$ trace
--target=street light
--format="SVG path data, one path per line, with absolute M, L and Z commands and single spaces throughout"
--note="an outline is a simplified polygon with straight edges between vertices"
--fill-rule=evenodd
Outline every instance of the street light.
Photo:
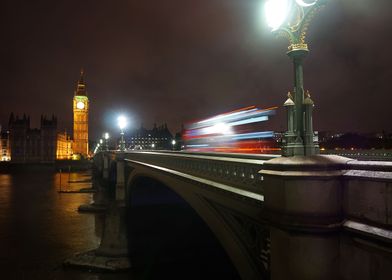
M 172 143 L 172 150 L 174 150 L 174 147 L 176 143 L 177 142 L 173 139 L 171 143 Z
M 319 154 L 319 146 L 317 141 L 314 141 L 314 135 L 312 121 L 312 110 L 315 104 L 310 97 L 309 91 L 304 92 L 303 79 L 303 60 L 309 51 L 308 46 L 305 41 L 309 24 L 315 13 L 325 5 L 327 0 L 309 0 L 306 2 L 303 0 L 268 0 L 264 6 L 267 22 L 273 33 L 282 36 L 287 37 L 290 43 L 287 54 L 293 61 L 294 67 L 294 83 L 293 96 L 289 91 L 288 98 L 284 104 L 287 109 L 287 130 L 284 136 L 283 141 L 282 152 L 284 156 L 309 155 Z
M 119 129 L 120 127 L 121 134 L 120 147 L 120 151 L 125 151 L 125 144 L 124 137 L 124 133 L 123 129 L 125 128 L 127 124 L 127 120 L 125 116 L 120 116 L 117 118 Z
M 104 136 L 105 142 L 105 150 L 108 151 L 109 149 L 108 141 L 109 137 L 110 137 L 108 132 L 105 132 L 103 136 Z

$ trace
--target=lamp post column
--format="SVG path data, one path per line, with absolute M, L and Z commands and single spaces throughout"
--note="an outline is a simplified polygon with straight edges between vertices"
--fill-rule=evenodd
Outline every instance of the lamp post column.
M 125 147 L 124 136 L 124 132 L 121 128 L 121 132 L 120 135 L 121 133 L 121 138 L 120 143 L 121 141 L 120 146 L 120 151 L 125 151 Z
M 284 156 L 305 155 L 304 144 L 304 109 L 303 103 L 304 97 L 303 74 L 303 67 L 302 63 L 309 50 L 300 48 L 301 49 L 292 49 L 287 53 L 289 57 L 293 60 L 294 72 L 294 133 L 295 137 L 291 137 L 286 139 L 286 147 L 284 147 Z
M 312 122 L 312 113 L 313 101 L 305 99 L 303 81 L 303 60 L 309 51 L 305 40 L 309 24 L 314 15 L 318 11 L 326 4 L 327 0 L 316 0 L 306 2 L 299 0 L 270 0 L 265 3 L 265 9 L 268 23 L 272 30 L 276 35 L 286 37 L 290 42 L 287 55 L 292 59 L 294 68 L 294 96 L 288 98 L 292 100 L 286 105 L 288 110 L 288 130 L 284 136 L 282 148 L 282 152 L 283 156 L 311 156 L 319 153 L 318 142 L 314 140 Z M 293 117 L 294 123 L 291 122 Z

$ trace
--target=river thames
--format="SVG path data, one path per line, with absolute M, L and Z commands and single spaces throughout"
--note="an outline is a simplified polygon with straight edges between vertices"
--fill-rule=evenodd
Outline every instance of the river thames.
M 129 235 L 131 245 L 134 249 L 131 259 L 133 267 L 130 271 L 118 273 L 107 273 L 74 268 L 63 267 L 62 262 L 76 253 L 94 249 L 99 246 L 104 220 L 104 214 L 81 214 L 76 210 L 80 205 L 91 203 L 94 195 L 87 193 L 58 193 L 60 186 L 60 173 L 45 168 L 30 168 L 26 170 L 0 174 L 0 259 L 1 279 L 133 279 L 208 279 L 212 278 L 229 279 L 238 279 L 238 275 L 227 256 L 202 220 L 184 203 L 175 195 L 163 191 L 164 200 L 155 198 L 149 202 L 149 195 L 145 193 L 140 201 L 133 203 L 134 207 L 126 222 L 132 225 Z M 61 189 L 76 190 L 91 187 L 91 173 L 85 172 L 66 172 L 61 175 Z M 147 188 L 149 192 L 155 189 Z

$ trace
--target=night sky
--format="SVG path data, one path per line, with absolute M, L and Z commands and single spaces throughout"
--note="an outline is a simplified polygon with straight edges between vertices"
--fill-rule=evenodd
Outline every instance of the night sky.
M 251 105 L 262 107 L 281 106 L 292 87 L 292 65 L 286 54 L 288 43 L 284 38 L 274 38 L 262 18 L 263 0 L 43 0 L 3 0 L 0 11 L 1 100 L 0 105 L 0 123 L 6 126 L 10 112 L 30 114 L 33 127 L 38 127 L 41 114 L 57 114 L 60 128 L 72 130 L 72 100 L 81 67 L 85 69 L 85 79 L 90 100 L 90 138 L 98 137 L 105 130 L 114 131 L 116 113 L 123 112 L 129 116 L 133 127 L 145 126 L 150 129 L 154 122 L 167 123 L 172 132 L 179 130 L 182 123 Z M 316 104 L 314 116 L 314 130 L 373 132 L 385 130 L 391 132 L 392 32 L 392 0 L 331 0 L 329 5 L 312 21 L 307 40 L 311 51 L 304 63 L 305 89 L 309 89 Z M 277 115 L 269 124 L 276 131 L 285 130 L 285 117 L 281 108 Z

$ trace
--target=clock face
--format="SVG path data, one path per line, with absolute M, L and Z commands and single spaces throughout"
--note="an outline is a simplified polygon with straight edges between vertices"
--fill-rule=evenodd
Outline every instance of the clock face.
M 78 103 L 77 101 L 76 107 L 79 109 L 84 109 L 85 106 L 83 102 L 79 101 Z

